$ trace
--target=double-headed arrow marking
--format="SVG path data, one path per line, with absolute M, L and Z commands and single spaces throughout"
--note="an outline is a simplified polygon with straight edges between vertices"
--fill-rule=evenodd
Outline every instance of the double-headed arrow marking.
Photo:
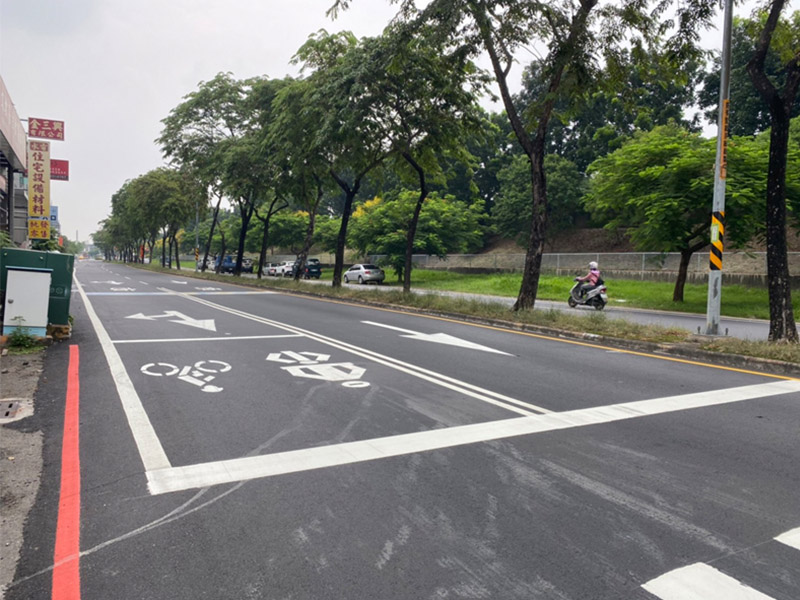
M 153 320 L 161 318 L 167 318 L 171 322 L 181 324 L 212 331 L 216 331 L 215 323 L 213 319 L 200 320 L 194 319 L 177 311 L 167 311 L 159 315 L 145 315 L 141 313 L 127 316 L 126 318 L 132 319 Z
M 510 356 L 510 354 L 458 338 L 443 333 L 427 334 L 369 321 L 362 321 L 362 323 L 402 332 L 407 335 L 400 336 L 417 340 L 437 343 L 455 346 L 470 349 L 480 350 L 482 351 Z

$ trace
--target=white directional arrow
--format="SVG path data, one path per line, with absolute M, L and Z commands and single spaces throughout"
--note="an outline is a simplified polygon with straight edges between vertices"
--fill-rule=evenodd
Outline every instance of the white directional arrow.
M 362 321 L 362 323 L 402 332 L 407 335 L 400 336 L 413 339 L 456 346 L 469 349 L 473 349 L 488 352 L 505 355 L 511 354 L 497 350 L 445 334 L 441 333 L 427 334 L 369 321 Z
M 111 291 L 120 292 L 128 292 L 135 291 L 135 288 L 123 287 L 111 287 L 110 289 Z
M 132 319 L 153 320 L 161 318 L 167 318 L 172 322 L 212 331 L 216 331 L 215 323 L 213 319 L 201 320 L 194 319 L 177 311 L 168 311 L 159 315 L 145 315 L 141 313 L 127 316 L 126 318 Z
M 91 283 L 104 283 L 114 285 L 122 285 L 123 283 L 124 282 L 110 281 L 91 281 Z

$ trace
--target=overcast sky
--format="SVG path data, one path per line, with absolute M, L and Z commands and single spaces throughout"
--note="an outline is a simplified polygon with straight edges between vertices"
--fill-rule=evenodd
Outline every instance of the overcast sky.
M 333 0 L 0 0 L 0 71 L 21 119 L 34 117 L 65 120 L 65 142 L 52 142 L 51 157 L 70 161 L 70 181 L 51 183 L 51 203 L 58 206 L 62 231 L 71 239 L 86 241 L 110 211 L 110 197 L 126 181 L 164 164 L 155 140 L 160 133 L 162 120 L 196 85 L 226 70 L 238 78 L 262 75 L 273 77 L 298 74 L 289 60 L 311 33 L 323 28 L 329 31 L 350 30 L 359 36 L 378 35 L 397 9 L 386 0 L 358 0 L 334 22 L 324 15 Z M 722 35 L 715 31 L 708 35 L 710 45 Z

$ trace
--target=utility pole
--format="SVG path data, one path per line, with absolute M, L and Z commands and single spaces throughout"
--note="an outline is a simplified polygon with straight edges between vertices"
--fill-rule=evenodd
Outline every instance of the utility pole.
M 711 247 L 709 259 L 709 268 L 706 335 L 719 335 L 720 324 L 723 248 L 725 224 L 725 199 L 727 168 L 727 138 L 731 58 L 731 41 L 733 0 L 726 0 L 725 4 L 719 110 L 716 160 L 710 237 Z

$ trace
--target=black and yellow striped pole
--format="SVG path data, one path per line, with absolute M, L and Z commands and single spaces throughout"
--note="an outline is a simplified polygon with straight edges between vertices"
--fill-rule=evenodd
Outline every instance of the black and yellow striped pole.
M 714 190 L 710 236 L 711 248 L 709 258 L 709 267 L 706 335 L 720 335 L 720 325 L 722 272 L 725 225 L 725 199 L 727 168 L 727 141 L 731 55 L 732 0 L 726 0 L 725 5 L 720 94 Z

